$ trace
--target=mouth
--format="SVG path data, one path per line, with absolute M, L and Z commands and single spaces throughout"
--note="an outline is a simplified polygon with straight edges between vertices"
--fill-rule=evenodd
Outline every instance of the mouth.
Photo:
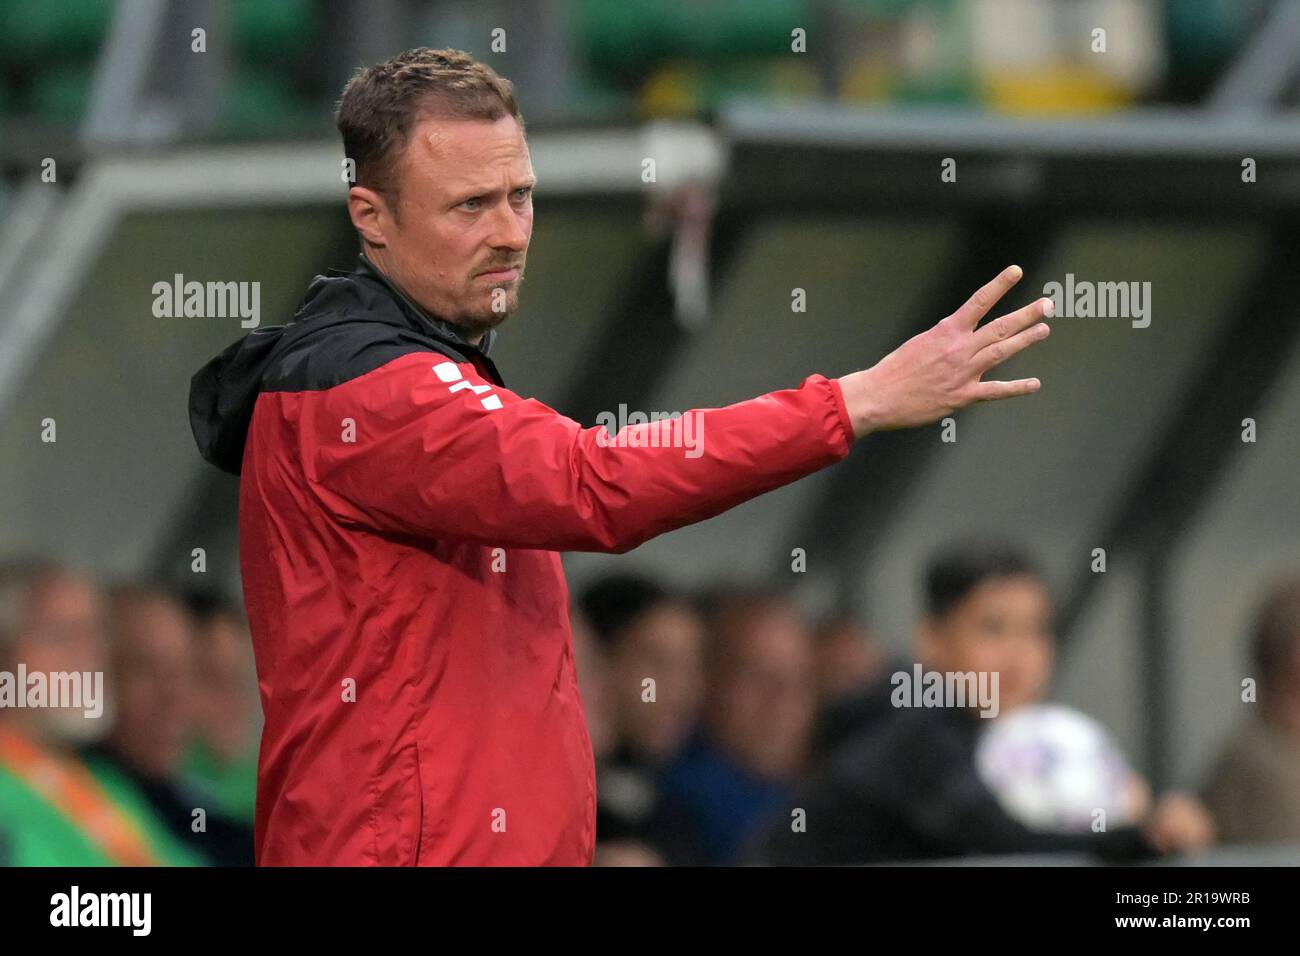
M 521 271 L 517 268 L 506 268 L 490 270 L 478 273 L 475 277 L 477 279 L 485 279 L 489 281 L 500 282 L 507 282 L 518 278 Z

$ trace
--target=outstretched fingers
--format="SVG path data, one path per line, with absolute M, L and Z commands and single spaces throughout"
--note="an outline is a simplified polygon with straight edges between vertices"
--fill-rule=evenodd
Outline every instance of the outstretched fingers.
M 1005 339 L 995 341 L 978 351 L 975 356 L 976 367 L 981 375 L 1012 357 L 1031 345 L 1046 338 L 1051 333 L 1048 324 L 1034 320 L 1033 324 Z
M 995 278 L 982 287 L 953 314 L 953 318 L 967 330 L 974 330 L 978 323 L 988 312 L 1022 277 L 1023 272 L 1019 266 L 1013 265 L 1003 271 Z
M 972 391 L 974 401 L 993 401 L 1017 397 L 1036 393 L 1041 387 L 1041 382 L 1036 378 L 1006 381 L 977 382 Z
M 973 351 L 977 353 L 1000 342 L 1010 339 L 1018 333 L 1031 328 L 1042 318 L 1050 317 L 1054 311 L 1054 304 L 1052 299 L 1044 297 L 1017 310 L 1002 316 L 977 329 L 971 337 Z

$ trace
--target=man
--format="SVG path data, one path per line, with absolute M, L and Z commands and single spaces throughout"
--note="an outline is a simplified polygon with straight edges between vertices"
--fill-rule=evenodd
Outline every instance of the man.
M 926 610 L 916 633 L 917 656 L 926 673 L 998 675 L 995 700 L 942 701 L 943 706 L 899 707 L 898 685 L 891 679 L 862 697 L 876 697 L 875 706 L 860 709 L 862 724 L 826 757 L 818 775 L 790 805 L 806 811 L 806 829 L 793 829 L 789 810 L 777 818 L 753 859 L 783 865 L 835 865 L 982 855 L 1060 852 L 1089 853 L 1108 860 L 1127 860 L 1204 847 L 1213 838 L 1213 827 L 1199 803 L 1177 794 L 1167 795 L 1138 826 L 1114 826 L 1103 832 L 1068 832 L 1031 828 L 1008 813 L 978 773 L 976 754 L 979 735 L 997 719 L 1040 700 L 1049 685 L 1054 654 L 1049 593 L 1037 567 L 1014 547 L 997 543 L 958 545 L 939 554 L 930 564 L 925 580 Z
M 463 53 L 417 49 L 358 73 L 343 92 L 336 118 L 356 175 L 347 204 L 364 252 L 354 272 L 317 278 L 292 324 L 253 331 L 202 369 L 191 384 L 190 421 L 203 456 L 242 477 L 240 508 L 241 569 L 265 716 L 255 830 L 258 862 L 265 864 L 588 864 L 594 847 L 594 770 L 575 679 L 561 550 L 626 552 L 656 535 L 699 521 L 838 461 L 870 430 L 921 425 L 976 401 L 1030 394 L 1039 381 L 981 382 L 982 374 L 1047 334 L 1045 298 L 977 329 L 980 319 L 1021 275 L 1010 267 L 955 313 L 869 369 L 834 380 L 813 374 L 801 386 L 700 414 L 709 438 L 698 457 L 685 457 L 668 442 L 617 442 L 508 390 L 488 355 L 497 327 L 517 306 L 533 222 L 533 170 L 511 84 Z
M 640 576 L 620 574 L 602 578 L 584 591 L 579 601 L 608 660 L 607 691 L 621 761 L 658 767 L 674 755 L 694 726 L 704 695 L 704 624 L 694 607 L 684 598 Z M 654 678 L 654 707 L 646 707 L 646 678 Z
M 1203 794 L 1224 842 L 1238 844 L 1300 844 L 1300 576 L 1293 576 L 1272 586 L 1255 616 L 1251 653 L 1253 669 L 1258 681 L 1258 702 L 1247 705 L 1248 715 L 1227 742 L 1212 768 Z
M 696 610 L 682 597 L 639 575 L 617 574 L 598 580 L 583 592 L 578 603 L 599 641 L 608 667 L 603 693 L 614 728 L 614 749 L 604 754 L 597 753 L 597 865 L 611 862 L 662 860 L 670 834 L 655 829 L 659 774 L 682 746 L 697 720 L 704 695 L 704 625 Z M 588 714 L 593 702 L 584 692 L 583 701 Z
M 884 671 L 887 664 L 888 654 L 873 631 L 866 627 L 851 614 L 834 613 L 819 622 L 814 632 L 814 649 L 816 664 L 818 705 L 822 708 L 828 708 L 874 683 Z
M 111 592 L 108 609 L 110 643 L 109 678 L 115 693 L 116 712 L 111 731 L 104 740 L 82 750 L 82 758 L 93 774 L 109 791 L 125 795 L 142 809 L 142 815 L 154 825 L 156 842 L 167 845 L 170 860 L 178 865 L 252 865 L 252 835 L 248 827 L 226 817 L 213 795 L 180 780 L 185 750 L 194 730 L 198 662 L 193 623 L 186 607 L 168 592 L 151 586 L 123 586 Z M 202 810 L 202 826 L 196 827 L 196 810 Z
M 251 827 L 253 822 L 258 740 L 260 736 L 261 720 L 253 652 L 241 610 L 226 598 L 213 592 L 191 590 L 182 596 L 193 621 L 197 641 L 199 665 L 195 689 L 194 735 L 186 750 L 183 773 L 186 780 L 212 795 L 222 813 Z M 251 832 L 248 851 L 251 859 Z
M 659 828 L 678 835 L 673 847 L 673 863 L 722 865 L 734 862 L 738 850 L 770 816 L 788 805 L 793 784 L 803 774 L 816 707 L 816 668 L 812 635 L 796 606 L 786 597 L 763 591 L 724 592 L 712 604 L 707 703 L 701 723 L 685 748 L 663 774 Z
M 0 708 L 0 866 L 154 866 L 185 863 L 149 807 L 127 788 L 93 775 L 75 756 L 75 748 L 101 736 L 113 715 L 102 698 L 92 707 L 10 707 Z M 12 674 L 22 665 L 29 675 L 103 674 L 106 657 L 102 594 L 88 579 L 55 565 L 36 562 L 0 568 L 0 671 Z

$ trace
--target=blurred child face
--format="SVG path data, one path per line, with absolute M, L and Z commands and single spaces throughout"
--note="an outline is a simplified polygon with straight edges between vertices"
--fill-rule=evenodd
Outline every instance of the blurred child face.
M 1048 686 L 1053 662 L 1050 601 L 1045 585 L 1032 575 L 1015 575 L 983 581 L 943 617 L 928 619 L 921 629 L 919 657 L 927 668 L 947 672 L 998 672 L 1000 714 L 1041 699 Z

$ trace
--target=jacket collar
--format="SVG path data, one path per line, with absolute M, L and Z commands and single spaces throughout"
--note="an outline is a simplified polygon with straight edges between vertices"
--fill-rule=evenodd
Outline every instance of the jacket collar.
M 439 338 L 449 341 L 462 351 L 477 352 L 486 357 L 490 352 L 496 338 L 497 332 L 494 328 L 487 331 L 480 344 L 476 346 L 465 339 L 460 329 L 452 323 L 428 313 L 411 299 L 400 287 L 369 260 L 364 253 L 359 253 L 357 265 L 352 274 L 374 279 L 386 287 L 403 307 L 421 323 L 425 325 Z

